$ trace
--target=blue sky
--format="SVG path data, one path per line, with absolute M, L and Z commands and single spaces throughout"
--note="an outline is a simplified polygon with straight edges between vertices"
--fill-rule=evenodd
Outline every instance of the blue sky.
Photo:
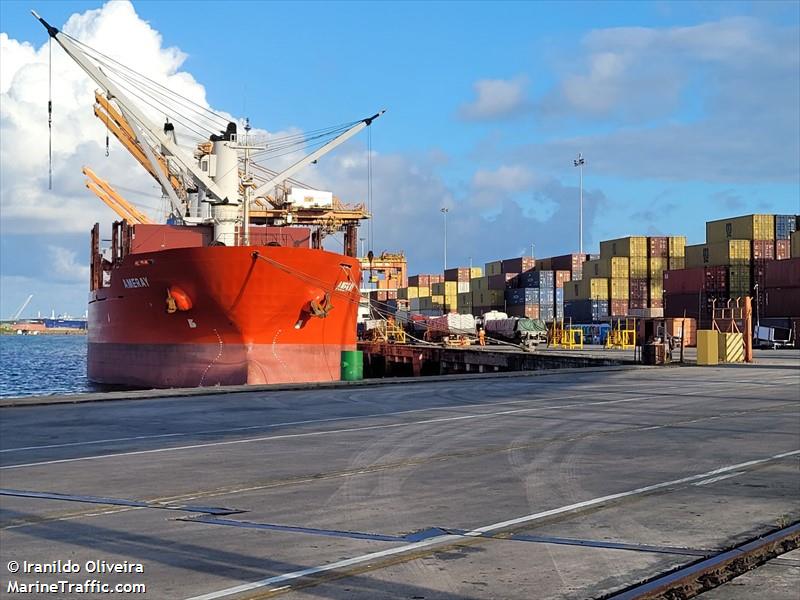
M 187 56 L 179 68 L 204 86 L 208 103 L 270 131 L 317 128 L 388 110 L 373 127 L 375 190 L 374 250 L 403 249 L 409 255 L 411 272 L 441 270 L 441 205 L 449 205 L 449 265 L 513 256 L 534 242 L 538 256 L 574 251 L 577 246 L 577 174 L 570 161 L 579 150 L 586 156 L 584 246 L 595 251 L 600 240 L 635 233 L 687 234 L 691 243 L 702 242 L 705 220 L 754 212 L 800 212 L 800 32 L 800 3 L 746 2 L 349 3 L 255 2 L 200 3 L 136 2 L 135 14 L 162 36 L 161 47 L 176 47 Z M 52 276 L 52 261 L 75 269 L 85 261 L 86 237 L 80 227 L 60 232 L 37 213 L 27 218 L 12 211 L 2 224 L 0 312 L 4 317 L 35 289 L 32 310 L 83 312 L 86 286 L 78 277 Z M 102 8 L 102 2 L 3 2 L 0 6 L 0 29 L 8 38 L 41 48 L 46 34 L 28 13 L 31 6 L 60 28 L 72 14 Z M 350 201 L 362 201 L 365 187 L 362 134 L 307 177 Z M 31 175 L 14 171 L 7 142 L 3 142 L 3 180 Z M 97 142 L 74 161 L 102 161 Z M 3 209 L 20 186 L 3 183 Z M 19 100 L 24 85 L 14 80 L 7 92 Z M 74 186 L 75 206 L 85 207 Z

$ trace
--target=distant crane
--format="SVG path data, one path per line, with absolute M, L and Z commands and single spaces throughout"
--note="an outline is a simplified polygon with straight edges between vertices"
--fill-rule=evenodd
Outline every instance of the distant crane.
M 10 319 L 12 321 L 16 321 L 27 307 L 33 297 L 33 294 L 30 294 L 27 298 L 19 308 Z

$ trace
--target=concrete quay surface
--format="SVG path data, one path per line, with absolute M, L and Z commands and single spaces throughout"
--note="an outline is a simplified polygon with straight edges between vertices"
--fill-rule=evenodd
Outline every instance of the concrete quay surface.
M 260 598 L 389 599 L 598 598 L 800 519 L 800 354 L 787 352 L 751 366 L 644 368 L 540 372 L 531 377 L 417 379 L 397 385 L 281 390 L 4 408 L 0 412 L 0 575 L 3 597 L 102 598 L 104 594 L 7 594 L 11 582 L 145 584 L 147 592 L 122 597 L 193 600 Z M 81 566 L 79 573 L 9 573 L 9 562 L 41 564 L 60 560 Z M 141 563 L 144 573 L 97 573 L 97 563 Z M 735 581 L 713 591 L 717 600 L 741 597 Z M 746 576 L 761 586 L 757 570 Z

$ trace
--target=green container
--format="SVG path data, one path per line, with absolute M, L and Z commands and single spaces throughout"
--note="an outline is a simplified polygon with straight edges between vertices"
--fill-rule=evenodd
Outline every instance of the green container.
M 357 381 L 363 379 L 363 351 L 341 351 L 341 379 L 345 381 Z

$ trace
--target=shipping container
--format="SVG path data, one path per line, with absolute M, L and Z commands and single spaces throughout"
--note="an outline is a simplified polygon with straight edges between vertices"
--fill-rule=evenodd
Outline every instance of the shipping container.
M 751 240 L 737 239 L 714 243 L 686 246 L 686 267 L 733 265 L 749 265 L 751 260 Z
M 502 260 L 495 261 L 489 262 L 485 264 L 485 273 L 487 276 L 498 275 L 502 273 Z
M 668 258 L 662 258 L 654 257 L 649 259 L 648 260 L 648 277 L 655 280 L 662 281 L 664 271 L 668 270 Z
M 647 238 L 648 258 L 668 258 L 669 254 L 669 247 L 668 238 L 664 236 L 652 236 Z
M 695 319 L 697 324 L 697 329 L 709 329 L 712 324 L 712 308 L 715 302 L 718 307 L 722 307 L 727 301 L 726 296 L 701 292 L 690 294 L 670 294 L 665 296 L 664 303 L 664 317 L 686 317 Z
M 465 282 L 458 282 L 457 285 L 457 289 L 458 293 L 466 293 L 470 291 L 471 290 L 469 281 Z
M 607 319 L 609 316 L 609 308 L 607 300 L 599 300 L 580 299 L 576 300 L 565 301 L 564 308 L 564 320 L 570 319 L 576 323 L 589 323 Z
M 771 261 L 766 264 L 765 283 L 765 288 L 777 288 L 800 287 L 800 258 L 794 258 L 782 261 Z
M 630 308 L 647 308 L 648 298 L 648 279 L 644 278 L 631 278 L 629 281 L 629 304 Z
M 775 241 L 775 260 L 783 260 L 787 259 L 791 257 L 791 241 L 788 239 L 780 239 Z
M 535 265 L 535 261 L 533 257 L 515 257 L 517 258 L 503 259 L 501 268 L 503 273 L 513 273 L 517 274 L 534 269 Z
M 643 236 L 631 236 L 622 238 L 600 242 L 600 258 L 608 258 L 616 256 L 637 257 L 647 257 L 647 237 Z
M 617 317 L 622 317 L 627 316 L 629 309 L 627 300 L 618 300 L 612 299 L 609 303 L 609 312 L 610 316 Z
M 737 265 L 728 267 L 728 291 L 730 298 L 744 297 L 750 295 L 751 291 L 751 271 L 750 266 L 745 266 Z
M 555 282 L 555 276 L 554 271 L 529 271 L 522 273 L 520 273 L 516 280 L 517 287 L 553 287 Z
M 445 281 L 452 282 L 469 282 L 471 277 L 470 267 L 456 267 L 444 271 L 444 277 Z
M 800 229 L 791 234 L 791 249 L 790 253 L 791 257 L 800 257 Z
M 775 221 L 775 240 L 789 240 L 793 232 L 797 230 L 797 216 L 793 215 L 775 215 L 774 219 Z
M 627 301 L 629 297 L 629 279 L 625 278 L 609 278 L 609 296 L 613 303 L 614 300 Z
M 555 288 L 563 288 L 565 283 L 571 280 L 571 271 L 567 270 L 554 270 Z
M 648 275 L 648 261 L 647 257 L 641 256 L 637 256 L 629 258 L 629 277 L 634 278 L 646 278 Z
M 678 340 L 682 340 L 685 347 L 694 347 L 696 344 L 696 323 L 695 319 L 689 318 L 667 318 L 665 324 L 668 335 Z
M 470 291 L 474 292 L 479 291 L 484 291 L 489 289 L 488 284 L 489 276 L 482 276 L 480 277 L 475 277 L 471 278 L 470 283 Z
M 442 280 L 442 276 L 438 275 L 426 274 L 419 274 L 408 277 L 408 287 L 424 287 L 429 288 L 434 282 L 438 282 Z
M 525 288 L 507 289 L 505 292 L 506 301 L 508 305 L 529 304 L 538 304 L 540 300 L 539 288 L 535 287 L 529 287 Z
M 772 240 L 754 240 L 752 243 L 752 260 L 775 260 L 775 242 Z
M 472 299 L 472 292 L 466 292 L 464 293 L 459 293 L 457 297 L 457 301 L 459 309 L 464 308 L 471 308 L 473 304 Z
M 650 279 L 648 285 L 648 306 L 651 308 L 663 308 L 663 297 L 664 295 L 663 280 L 655 279 Z
M 664 290 L 666 294 L 696 293 L 701 291 L 722 294 L 726 294 L 728 289 L 727 280 L 728 270 L 723 265 L 713 267 L 699 267 L 665 272 L 663 279 Z
M 776 288 L 766 289 L 763 316 L 768 317 L 800 317 L 800 286 L 796 287 Z
M 539 319 L 546 322 L 552 322 L 555 318 L 555 311 L 554 306 L 551 305 L 547 306 L 543 305 L 539 305 Z
M 564 288 L 564 296 L 565 300 L 583 299 L 608 300 L 608 278 L 602 278 L 586 277 L 588 278 L 566 284 Z
M 668 254 L 669 258 L 681 258 L 685 257 L 686 237 L 684 236 L 670 236 L 668 239 Z
M 508 306 L 507 310 L 505 311 L 507 315 L 521 318 L 526 317 L 532 319 L 540 319 L 540 315 L 539 304 L 535 305 L 518 305 Z
M 630 258 L 626 257 L 612 257 L 610 258 L 602 258 L 585 262 L 583 266 L 583 272 L 588 276 L 597 277 L 622 278 L 627 278 L 630 276 L 629 267 Z
M 756 214 L 706 222 L 706 242 L 711 244 L 733 240 L 769 240 L 775 238 L 775 220 L 773 214 Z
M 488 277 L 488 288 L 491 290 L 503 290 L 507 288 L 515 287 L 516 281 L 517 273 L 500 273 L 502 274 L 490 275 Z
M 668 260 L 669 270 L 678 270 L 686 268 L 685 261 L 685 257 L 681 257 L 670 257 Z

